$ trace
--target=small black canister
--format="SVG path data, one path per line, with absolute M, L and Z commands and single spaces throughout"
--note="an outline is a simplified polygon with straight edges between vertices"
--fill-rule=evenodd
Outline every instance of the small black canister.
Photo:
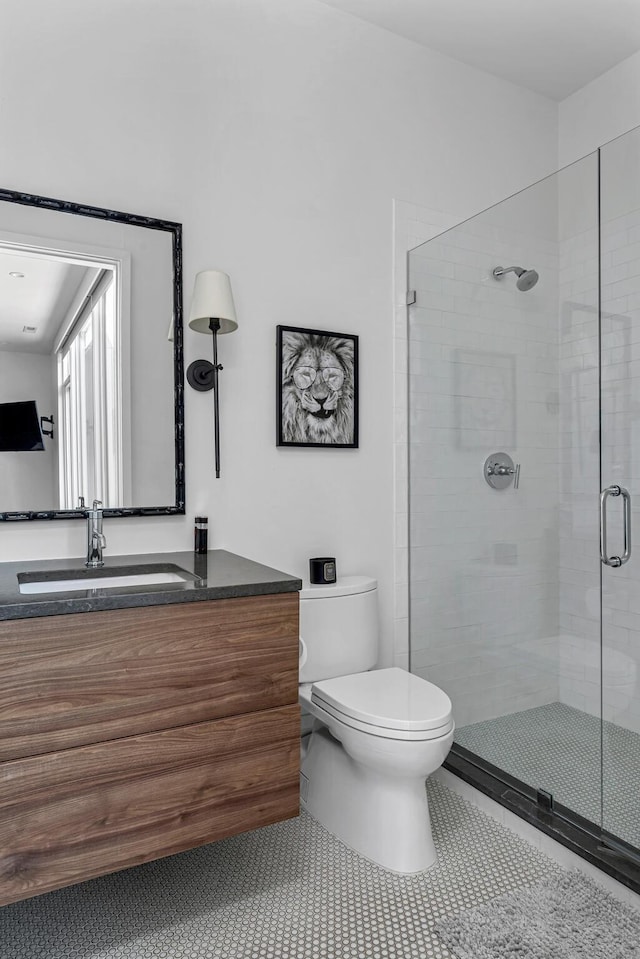
M 199 516 L 195 517 L 194 542 L 194 549 L 196 554 L 202 554 L 207 552 L 208 548 L 208 517 Z
M 337 578 L 335 557 L 318 557 L 309 559 L 310 575 L 310 583 L 315 585 L 330 584 L 335 583 Z

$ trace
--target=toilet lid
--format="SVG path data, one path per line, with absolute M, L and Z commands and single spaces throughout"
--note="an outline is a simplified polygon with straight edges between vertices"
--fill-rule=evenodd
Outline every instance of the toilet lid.
M 364 593 L 377 589 L 377 581 L 370 577 L 359 575 L 340 576 L 334 584 L 310 584 L 305 581 L 302 588 L 299 592 L 300 600 L 307 600 L 326 599 Z
M 382 669 L 339 677 L 312 684 L 311 700 L 334 714 L 338 712 L 345 716 L 382 729 L 414 731 L 439 729 L 451 725 L 452 704 L 446 693 L 427 681 L 397 667 Z

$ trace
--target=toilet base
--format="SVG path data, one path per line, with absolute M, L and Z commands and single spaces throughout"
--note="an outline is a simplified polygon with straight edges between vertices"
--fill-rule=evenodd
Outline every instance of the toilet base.
M 432 836 L 424 776 L 415 778 L 391 777 L 353 760 L 324 727 L 314 731 L 303 749 L 301 776 L 301 805 L 330 832 L 352 849 L 381 867 L 400 874 L 411 874 L 427 870 L 435 864 L 437 858 Z

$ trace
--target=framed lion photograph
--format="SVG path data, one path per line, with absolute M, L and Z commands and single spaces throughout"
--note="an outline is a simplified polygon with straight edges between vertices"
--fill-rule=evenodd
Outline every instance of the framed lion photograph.
M 358 339 L 355 335 L 285 326 L 277 326 L 277 446 L 358 448 Z

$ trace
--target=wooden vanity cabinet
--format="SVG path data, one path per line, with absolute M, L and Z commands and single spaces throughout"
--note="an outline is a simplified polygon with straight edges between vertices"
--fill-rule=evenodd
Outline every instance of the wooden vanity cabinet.
M 4 904 L 171 854 L 297 815 L 299 808 L 298 596 L 296 592 L 0 622 L 0 904 Z

